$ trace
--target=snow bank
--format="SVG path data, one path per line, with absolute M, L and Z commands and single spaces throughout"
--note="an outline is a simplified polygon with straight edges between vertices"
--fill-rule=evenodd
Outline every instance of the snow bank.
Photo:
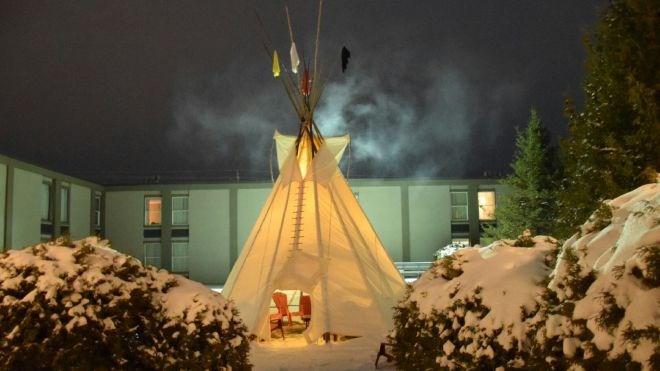
M 513 241 L 498 241 L 486 247 L 466 248 L 440 260 L 410 287 L 408 296 L 396 307 L 394 331 L 391 335 L 399 366 L 407 369 L 448 368 L 495 368 L 616 369 L 637 366 L 647 370 L 660 369 L 660 203 L 660 184 L 649 184 L 605 203 L 558 252 L 554 238 L 541 236 L 533 237 L 534 246 L 529 248 L 513 247 Z
M 403 348 L 412 348 L 399 354 L 400 360 L 407 359 L 403 368 L 420 369 L 443 367 L 452 368 L 494 368 L 499 365 L 515 366 L 520 361 L 506 357 L 524 347 L 527 328 L 521 319 L 538 310 L 537 298 L 543 293 L 543 282 L 551 271 L 558 247 L 555 239 L 544 236 L 537 236 L 533 239 L 534 247 L 513 247 L 514 241 L 498 241 L 485 247 L 462 248 L 453 255 L 440 259 L 411 286 L 408 298 L 398 305 L 395 317 L 396 328 L 392 336 L 398 353 Z
M 573 313 L 563 319 L 573 326 L 563 332 L 576 339 L 574 347 L 581 353 L 594 357 L 598 354 L 608 360 L 630 360 L 639 363 L 646 369 L 658 369 L 660 362 L 660 183 L 646 185 L 605 203 L 606 213 L 594 213 L 577 234 L 565 243 L 549 286 L 559 299 L 574 305 Z M 585 280 L 591 281 L 589 286 L 575 284 Z M 552 332 L 552 324 L 545 325 Z
M 472 312 L 455 314 L 463 319 L 464 325 L 475 326 L 481 331 L 488 333 L 502 331 L 496 340 L 504 349 L 510 349 L 515 339 L 523 339 L 525 330 L 520 320 L 523 310 L 529 312 L 536 307 L 536 297 L 543 291 L 539 283 L 543 281 L 550 271 L 548 258 L 558 249 L 555 239 L 538 235 L 534 240 L 535 248 L 521 248 L 512 246 L 512 241 L 498 241 L 486 247 L 465 248 L 458 251 L 451 260 L 453 268 L 461 272 L 458 277 L 447 279 L 444 263 L 440 261 L 413 283 L 410 299 L 417 302 L 422 313 L 431 313 L 433 309 L 442 310 L 453 307 L 459 302 L 478 302 L 488 309 L 477 321 Z
M 249 346 L 246 331 L 232 303 L 202 285 L 184 278 L 150 266 L 144 267 L 138 260 L 113 250 L 107 242 L 91 237 L 71 244 L 59 243 L 40 244 L 20 250 L 12 250 L 0 256 L 0 368 L 56 368 L 76 363 L 83 369 L 87 363 L 94 367 L 159 369 L 163 367 L 186 368 L 193 366 L 216 368 L 246 366 Z

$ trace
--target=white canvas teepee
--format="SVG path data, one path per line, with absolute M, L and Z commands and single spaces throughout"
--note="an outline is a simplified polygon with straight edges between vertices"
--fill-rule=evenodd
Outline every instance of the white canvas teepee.
M 392 308 L 405 290 L 405 284 L 338 167 L 338 163 L 349 140 L 348 136 L 331 138 L 325 138 L 313 157 L 303 156 L 300 149 L 296 155 L 296 138 L 276 134 L 280 174 L 230 274 L 223 290 L 225 296 L 235 301 L 244 322 L 252 333 L 263 339 L 270 339 L 269 309 L 272 292 L 277 289 L 301 290 L 312 296 L 312 319 L 305 335 L 308 341 L 314 341 L 325 333 L 359 336 L 381 335 L 391 328 Z M 304 136 L 299 148 L 306 148 L 310 137 Z
M 314 60 L 314 72 L 310 73 L 307 62 L 298 79 L 278 59 L 275 51 L 265 47 L 273 60 L 273 75 L 277 77 L 284 71 L 280 79 L 300 122 L 298 136 L 285 136 L 275 133 L 280 174 L 223 288 L 223 296 L 235 301 L 243 321 L 252 333 L 263 339 L 270 339 L 269 311 L 272 293 L 276 290 L 301 290 L 311 295 L 312 311 L 311 322 L 304 334 L 310 343 L 326 333 L 357 336 L 382 335 L 391 328 L 392 308 L 405 290 L 405 283 L 382 244 L 340 171 L 338 164 L 349 140 L 348 136 L 323 139 L 314 121 L 314 110 L 318 103 L 324 84 L 319 82 L 316 67 L 322 4 L 320 0 Z M 287 10 L 291 41 L 293 45 L 291 25 Z

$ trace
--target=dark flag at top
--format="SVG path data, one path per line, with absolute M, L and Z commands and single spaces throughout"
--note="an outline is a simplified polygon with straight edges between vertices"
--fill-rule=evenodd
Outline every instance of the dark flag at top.
M 350 58 L 351 57 L 350 52 L 345 46 L 343 46 L 341 51 L 342 71 L 342 73 L 344 73 L 347 67 L 349 57 Z

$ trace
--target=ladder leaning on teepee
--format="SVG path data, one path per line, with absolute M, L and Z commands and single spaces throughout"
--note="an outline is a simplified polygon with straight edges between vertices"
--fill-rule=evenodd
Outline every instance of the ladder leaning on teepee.
M 305 198 L 304 199 L 305 182 L 301 182 L 299 187 L 297 189 L 298 195 L 297 193 L 295 208 L 293 212 L 294 216 L 294 220 L 292 242 L 292 249 L 299 249 L 300 242 L 301 234 L 303 231 L 303 209 Z

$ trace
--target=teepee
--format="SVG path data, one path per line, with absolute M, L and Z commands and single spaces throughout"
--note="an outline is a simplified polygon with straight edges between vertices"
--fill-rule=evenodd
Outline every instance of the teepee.
M 350 139 L 348 136 L 323 138 L 314 122 L 313 113 L 323 86 L 315 82 L 316 74 L 311 79 L 307 67 L 301 71 L 300 85 L 294 84 L 295 78 L 282 63 L 281 70 L 285 70 L 283 84 L 300 120 L 298 136 L 274 135 L 280 172 L 271 192 L 223 288 L 223 295 L 236 303 L 243 321 L 251 332 L 262 339 L 270 339 L 270 326 L 269 313 L 272 293 L 276 290 L 300 290 L 311 296 L 312 308 L 311 322 L 304 334 L 308 341 L 314 341 L 326 333 L 356 336 L 382 335 L 392 327 L 392 308 L 405 290 L 404 282 L 339 169 L 338 164 Z M 318 28 L 316 48 L 318 49 Z

